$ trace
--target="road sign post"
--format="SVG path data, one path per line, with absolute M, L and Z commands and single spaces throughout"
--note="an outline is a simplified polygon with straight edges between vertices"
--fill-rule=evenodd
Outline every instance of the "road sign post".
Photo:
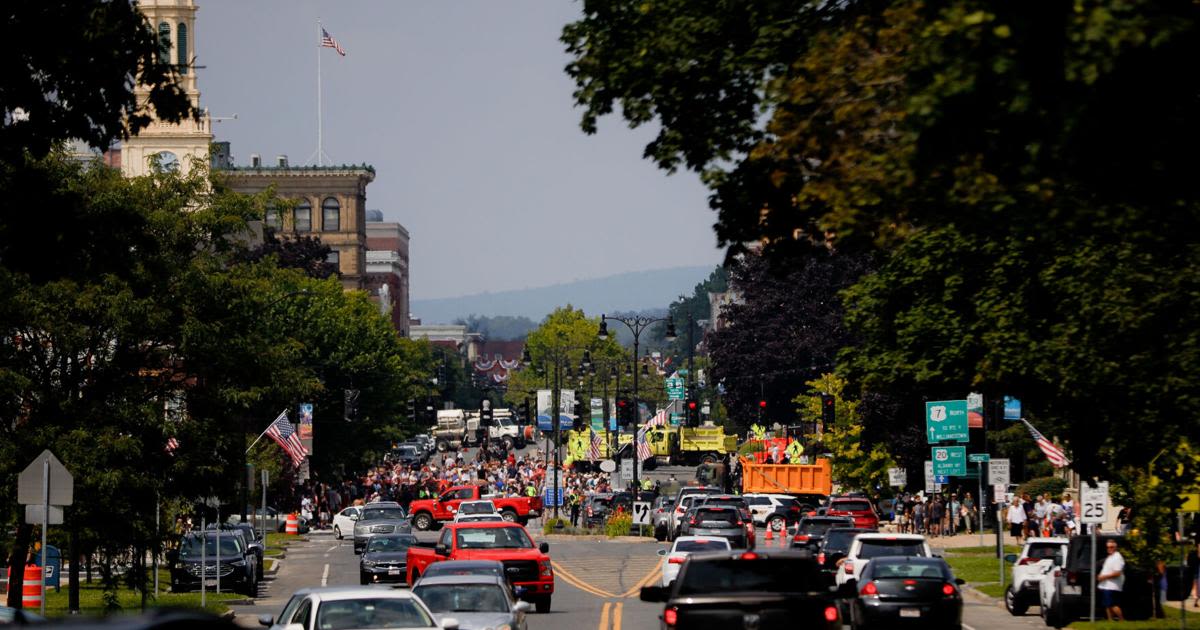
M 934 476 L 966 476 L 966 446 L 940 446 L 931 448 L 931 457 L 933 468 Z
M 904 468 L 888 468 L 889 486 L 894 487 L 903 487 L 906 483 L 906 472 Z
M 1090 558 L 1092 571 L 1090 590 L 1089 620 L 1095 622 L 1096 579 L 1097 531 L 1100 524 L 1104 523 L 1107 517 L 1108 493 L 1108 482 L 1099 482 L 1094 486 L 1085 480 L 1081 485 L 1080 500 L 1080 522 L 1088 524 L 1090 532 L 1091 542 Z
M 967 400 L 953 400 L 949 401 L 930 401 L 925 403 L 926 409 L 926 432 L 927 442 L 931 444 L 946 441 L 964 442 L 969 441 L 967 405 Z
M 31 515 L 37 517 L 41 522 L 41 567 L 47 567 L 47 536 L 49 524 L 62 524 L 62 507 L 73 504 L 73 478 L 54 454 L 48 450 L 44 451 L 30 463 L 18 477 L 18 502 L 27 506 L 26 515 L 27 523 Z M 41 601 L 40 613 L 44 616 L 46 598 L 44 592 Z M 40 588 L 43 592 L 45 588 L 45 574 L 43 569 Z M 57 509 L 57 514 L 51 510 L 52 505 Z M 31 514 L 29 507 L 35 508 Z

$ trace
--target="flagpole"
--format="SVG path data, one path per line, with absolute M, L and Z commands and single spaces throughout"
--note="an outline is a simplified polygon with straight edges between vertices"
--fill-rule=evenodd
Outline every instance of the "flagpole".
M 321 43 L 323 35 L 323 29 L 320 20 L 318 19 L 318 59 L 317 70 L 317 103 L 318 135 L 317 160 L 317 166 L 322 166 L 323 147 L 322 120 L 322 100 L 321 77 Z
M 261 439 L 261 438 L 265 433 L 274 423 L 274 421 L 267 426 L 267 428 L 263 430 L 250 446 L 246 450 L 247 454 Z M 281 413 L 281 415 L 286 414 L 288 408 L 285 408 Z

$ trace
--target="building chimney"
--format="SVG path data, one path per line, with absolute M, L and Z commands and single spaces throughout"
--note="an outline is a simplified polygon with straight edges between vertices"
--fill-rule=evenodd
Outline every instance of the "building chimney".
M 281 168 L 288 168 L 288 160 L 286 155 L 281 154 L 277 156 L 277 166 Z
M 261 168 L 261 157 L 259 154 L 255 153 L 250 155 L 250 164 L 252 168 Z

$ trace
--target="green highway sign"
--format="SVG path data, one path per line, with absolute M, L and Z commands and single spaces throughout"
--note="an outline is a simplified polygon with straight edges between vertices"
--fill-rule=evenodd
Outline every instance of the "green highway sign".
M 970 454 L 968 457 L 968 461 L 971 463 L 985 463 L 990 461 L 990 455 L 985 453 L 977 453 L 975 454 Z
M 964 476 L 967 472 L 966 446 L 951 446 L 949 447 L 932 447 L 931 452 L 931 458 L 934 474 L 938 476 Z
M 967 400 L 952 400 L 950 401 L 936 401 L 926 402 L 926 430 L 927 442 L 932 443 L 951 441 L 964 442 L 969 441 L 967 404 Z
M 665 379 L 665 386 L 668 396 L 668 400 L 684 400 L 686 397 L 686 383 L 683 378 L 674 377 Z

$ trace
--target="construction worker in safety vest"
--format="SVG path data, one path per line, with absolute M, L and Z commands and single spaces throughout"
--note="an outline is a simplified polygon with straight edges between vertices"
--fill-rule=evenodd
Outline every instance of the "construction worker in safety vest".
M 762 426 L 756 423 L 751 427 L 751 429 L 755 439 L 760 440 L 764 440 L 766 437 L 766 429 Z
M 799 464 L 804 453 L 804 449 L 799 440 L 793 440 L 787 445 L 786 453 L 790 464 Z
M 647 478 L 643 478 L 640 483 L 641 483 L 641 489 L 644 491 L 649 491 L 653 489 L 653 483 L 651 479 Z

